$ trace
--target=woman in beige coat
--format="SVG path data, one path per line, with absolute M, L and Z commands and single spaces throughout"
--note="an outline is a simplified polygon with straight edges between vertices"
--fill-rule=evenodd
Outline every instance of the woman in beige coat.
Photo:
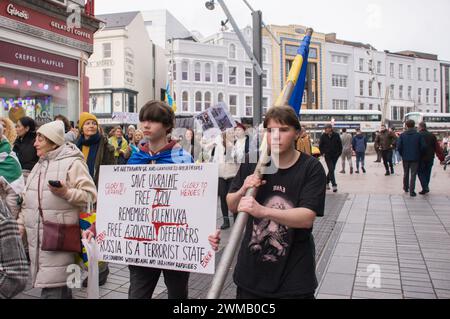
M 18 222 L 21 232 L 26 231 L 28 241 L 31 264 L 33 287 L 42 288 L 41 299 L 72 299 L 71 289 L 67 285 L 67 280 L 71 272 L 67 272 L 68 266 L 75 263 L 75 253 L 59 252 L 50 252 L 41 250 L 43 231 L 42 221 L 39 212 L 39 196 L 44 220 L 62 224 L 79 224 L 79 212 L 86 207 L 89 198 L 95 201 L 97 196 L 95 184 L 90 176 L 82 154 L 74 144 L 64 142 L 64 125 L 60 120 L 43 125 L 37 132 L 37 137 L 34 145 L 37 151 L 39 161 L 34 167 L 27 180 L 23 197 L 23 202 Z M 60 181 L 63 187 L 56 188 L 49 185 L 49 180 Z

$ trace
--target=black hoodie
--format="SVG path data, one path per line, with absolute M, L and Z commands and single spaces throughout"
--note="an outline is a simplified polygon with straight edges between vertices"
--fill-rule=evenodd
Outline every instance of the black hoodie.
M 31 171 L 39 159 L 36 152 L 34 145 L 36 134 L 35 132 L 29 132 L 23 137 L 18 137 L 14 144 L 13 151 L 16 153 L 23 170 L 29 170 Z

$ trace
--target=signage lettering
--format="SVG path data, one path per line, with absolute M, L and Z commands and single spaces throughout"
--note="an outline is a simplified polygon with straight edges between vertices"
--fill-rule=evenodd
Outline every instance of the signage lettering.
M 16 16 L 25 20 L 27 20 L 29 19 L 29 15 L 27 11 L 23 10 L 21 11 L 16 8 L 15 8 L 13 4 L 9 4 L 7 7 L 7 13 L 11 15 L 12 16 Z

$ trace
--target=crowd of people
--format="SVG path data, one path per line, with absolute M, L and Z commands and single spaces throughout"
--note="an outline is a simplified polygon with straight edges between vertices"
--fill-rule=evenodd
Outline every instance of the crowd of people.
M 342 174 L 346 173 L 347 162 L 350 174 L 366 173 L 365 157 L 368 139 L 358 128 L 354 136 L 343 129 L 340 136 L 331 125 L 326 125 L 318 146 L 329 173 L 313 155 L 314 145 L 291 107 L 277 107 L 269 110 L 262 126 L 267 131 L 267 141 L 271 156 L 277 154 L 277 172 L 262 177 L 253 174 L 256 164 L 250 160 L 251 155 L 258 152 L 258 137 L 261 130 L 250 133 L 245 125 L 237 122 L 235 128 L 210 136 L 199 136 L 191 129 L 187 129 L 182 137 L 174 135 L 175 113 L 166 103 L 151 100 L 139 112 L 139 129 L 132 125 L 125 129 L 117 127 L 106 134 L 93 114 L 81 113 L 76 129 L 63 115 L 57 116 L 54 121 L 38 127 L 32 118 L 24 117 L 15 124 L 6 118 L 0 118 L 0 194 L 17 227 L 28 255 L 32 286 L 42 289 L 41 297 L 47 299 L 72 299 L 72 291 L 67 285 L 67 267 L 75 262 L 76 252 L 66 247 L 66 242 L 55 244 L 48 240 L 49 232 L 62 231 L 68 231 L 75 225 L 79 225 L 80 212 L 97 200 L 100 165 L 129 165 L 208 162 L 219 163 L 218 193 L 223 220 L 222 227 L 208 237 L 212 249 L 217 250 L 221 239 L 221 231 L 231 227 L 231 218 L 236 218 L 238 211 L 250 214 L 240 249 L 234 274 L 238 298 L 284 298 L 313 299 L 317 283 L 315 268 L 315 249 L 312 228 L 315 218 L 323 216 L 326 190 L 338 191 L 335 170 L 338 159 L 342 160 Z M 413 121 L 406 121 L 406 131 L 398 135 L 383 125 L 375 140 L 375 148 L 383 160 L 387 176 L 394 174 L 394 163 L 402 161 L 404 169 L 404 190 L 414 197 L 416 174 L 422 186 L 421 195 L 430 192 L 429 183 L 435 155 L 442 161 L 447 149 L 447 140 L 442 150 L 434 135 L 427 131 L 426 123 L 420 123 L 418 132 Z M 188 298 L 189 272 L 134 266 L 130 266 L 129 299 L 150 299 L 162 272 L 168 291 L 169 298 Z M 108 263 L 102 263 L 99 268 L 99 285 L 106 284 L 109 272 Z M 90 240 L 96 237 L 96 222 L 77 236 Z M 256 197 L 246 196 L 247 190 L 254 187 L 259 188 Z M 6 286 L 0 284 L 0 296 L 9 296 L 1 291 Z M 356 154 L 356 166 L 354 171 L 352 155 Z M 0 269 L 0 281 L 5 279 Z

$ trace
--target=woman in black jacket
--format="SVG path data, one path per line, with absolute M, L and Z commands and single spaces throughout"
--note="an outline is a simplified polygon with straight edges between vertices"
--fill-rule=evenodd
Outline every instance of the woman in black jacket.
M 36 153 L 36 148 L 35 150 L 34 144 L 36 136 L 36 123 L 32 118 L 28 117 L 23 117 L 17 122 L 16 126 L 17 138 L 14 144 L 13 150 L 16 154 L 22 167 L 24 178 L 26 179 L 30 172 L 38 161 L 39 159 Z

